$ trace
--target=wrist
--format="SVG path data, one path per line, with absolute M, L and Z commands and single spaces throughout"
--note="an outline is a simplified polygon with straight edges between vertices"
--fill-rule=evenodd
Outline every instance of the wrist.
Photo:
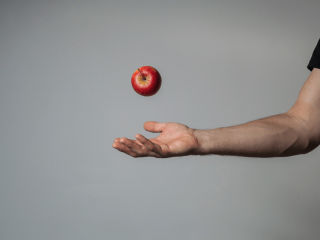
M 203 147 L 203 142 L 204 144 L 203 137 L 203 131 L 205 130 L 201 130 L 193 129 L 193 134 L 196 139 L 197 143 L 197 146 L 193 152 L 194 155 L 202 155 L 204 154 Z

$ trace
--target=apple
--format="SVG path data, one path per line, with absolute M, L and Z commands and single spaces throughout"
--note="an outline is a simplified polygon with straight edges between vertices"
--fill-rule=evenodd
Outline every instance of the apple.
M 161 86 L 162 80 L 160 75 L 158 71 L 154 68 L 150 66 L 143 66 L 139 68 L 133 73 L 133 74 L 131 78 L 131 83 L 134 90 L 139 94 L 143 96 L 151 96 L 157 93 Z

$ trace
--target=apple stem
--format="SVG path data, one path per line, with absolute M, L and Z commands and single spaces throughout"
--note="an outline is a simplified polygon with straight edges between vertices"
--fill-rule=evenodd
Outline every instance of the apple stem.
M 138 69 L 143 79 L 146 80 L 146 79 L 143 75 L 139 68 Z

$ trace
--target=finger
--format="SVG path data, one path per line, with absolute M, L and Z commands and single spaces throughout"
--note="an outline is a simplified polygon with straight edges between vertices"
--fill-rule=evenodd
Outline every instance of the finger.
M 138 141 L 137 140 L 133 140 L 125 138 L 121 138 L 120 141 L 120 142 L 126 146 L 132 151 L 136 153 L 141 157 L 150 156 L 156 157 L 160 157 L 162 156 L 156 153 L 157 152 L 149 151 L 144 145 Z
M 136 136 L 135 134 L 136 139 L 145 146 L 148 150 L 156 153 L 160 155 L 164 154 L 163 153 L 162 150 L 160 146 L 152 142 L 146 138 L 142 135 L 141 134 L 137 134 Z
M 120 142 L 129 148 L 130 148 L 130 150 L 136 153 L 141 157 L 151 156 L 156 157 L 157 154 L 148 150 L 142 143 L 138 144 L 138 141 L 135 141 L 130 139 L 124 138 L 120 138 Z
M 120 138 L 116 138 L 114 141 L 115 143 L 120 142 Z
M 147 131 L 156 133 L 157 132 L 162 132 L 166 124 L 167 123 L 161 123 L 153 121 L 149 121 L 144 123 L 144 129 Z
M 120 141 L 123 145 L 124 144 L 132 150 L 138 153 L 142 153 L 142 147 L 133 141 L 133 140 L 125 138 L 121 138 Z
M 137 157 L 139 156 L 138 154 L 134 152 L 129 148 L 123 144 L 119 142 L 117 143 L 113 143 L 112 147 L 113 147 L 118 150 L 133 157 Z
M 138 140 L 133 140 L 134 142 L 143 147 L 145 146 Z

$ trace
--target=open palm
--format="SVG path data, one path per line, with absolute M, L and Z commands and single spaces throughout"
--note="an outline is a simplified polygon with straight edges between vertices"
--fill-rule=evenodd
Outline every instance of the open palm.
M 138 134 L 135 136 L 137 140 L 133 140 L 125 138 L 116 138 L 112 146 L 120 151 L 125 153 L 134 157 L 147 157 L 145 156 L 160 157 L 184 156 L 193 152 L 198 146 L 198 141 L 194 134 L 194 130 L 184 125 L 177 123 L 168 123 L 150 122 L 146 122 L 144 125 L 145 130 L 156 133 L 161 132 L 161 133 L 158 137 L 150 139 L 149 140 L 140 134 Z

